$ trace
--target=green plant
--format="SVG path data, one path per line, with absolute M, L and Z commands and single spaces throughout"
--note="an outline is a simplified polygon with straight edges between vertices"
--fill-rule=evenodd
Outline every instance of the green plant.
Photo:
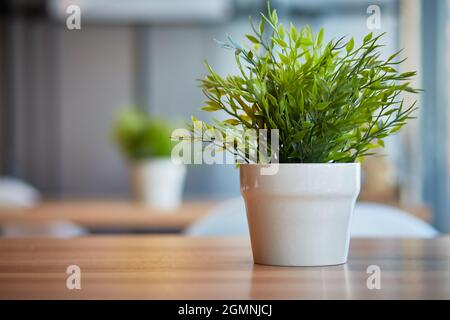
M 155 118 L 148 116 L 145 112 L 141 111 L 136 108 L 132 108 L 121 111 L 113 128 L 113 135 L 115 141 L 124 155 L 131 160 L 137 160 L 156 157 L 170 157 L 173 143 L 170 138 L 173 127 L 166 121 L 160 118 Z
M 411 88 L 409 82 L 416 72 L 399 72 L 395 67 L 405 60 L 397 61 L 400 50 L 385 60 L 381 58 L 379 41 L 383 34 L 376 36 L 370 33 L 365 36 L 361 45 L 356 46 L 353 38 L 347 41 L 342 38 L 324 44 L 324 29 L 314 35 L 309 25 L 297 30 L 292 23 L 288 29 L 279 24 L 276 10 L 271 10 L 268 3 L 268 15 L 261 14 L 259 26 L 255 27 L 250 20 L 253 33 L 245 35 L 251 45 L 247 47 L 240 46 L 229 35 L 226 42 L 219 42 L 224 48 L 234 50 L 236 63 L 240 71 L 238 75 L 219 76 L 206 61 L 209 74 L 201 82 L 201 87 L 208 100 L 202 109 L 209 112 L 224 111 L 231 117 L 223 122 L 215 120 L 213 124 L 205 124 L 203 129 L 214 128 L 222 133 L 239 132 L 245 129 L 279 129 L 279 161 L 296 163 L 353 162 L 371 154 L 371 149 L 384 146 L 383 139 L 401 129 L 415 109 L 414 104 L 406 107 L 400 95 L 404 92 L 416 93 L 420 90 Z M 236 143 L 224 144 L 223 148 L 240 155 L 249 163 L 248 153 L 236 149 Z

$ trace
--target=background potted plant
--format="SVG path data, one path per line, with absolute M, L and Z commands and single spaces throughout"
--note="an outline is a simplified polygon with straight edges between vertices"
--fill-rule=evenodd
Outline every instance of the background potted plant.
M 202 125 L 201 130 L 213 129 L 225 134 L 233 133 L 237 136 L 245 129 L 279 129 L 278 174 L 261 176 L 260 169 L 263 164 L 254 164 L 248 150 L 239 150 L 239 144 L 231 143 L 218 146 L 241 156 L 245 164 L 240 165 L 241 192 L 245 200 L 254 260 L 258 263 L 273 265 L 304 266 L 330 265 L 345 263 L 347 259 L 351 217 L 360 186 L 360 161 L 375 148 L 384 146 L 384 139 L 401 129 L 415 109 L 414 104 L 406 107 L 401 96 L 404 92 L 419 92 L 408 85 L 415 72 L 400 72 L 396 69 L 401 62 L 397 60 L 398 52 L 384 60 L 379 52 L 381 35 L 375 36 L 370 32 L 357 46 L 353 38 L 347 40 L 343 38 L 324 43 L 324 29 L 315 34 L 308 25 L 298 30 L 291 24 L 287 29 L 279 23 L 276 11 L 269 9 L 267 15 L 262 14 L 258 27 L 251 24 L 253 34 L 246 35 L 251 46 L 241 46 L 228 36 L 226 42 L 219 42 L 223 47 L 234 51 L 239 74 L 221 77 L 206 63 L 209 73 L 202 82 L 202 88 L 207 98 L 205 112 L 224 111 L 231 119 Z
M 131 108 L 121 112 L 118 117 L 113 130 L 115 140 L 121 151 L 130 162 L 130 178 L 132 189 L 132 193 L 135 200 L 162 209 L 172 209 L 176 207 L 180 204 L 182 197 L 182 193 L 186 170 L 185 166 L 181 164 L 174 164 L 171 160 L 172 143 L 170 138 L 173 126 L 163 119 L 151 117 L 144 112 L 136 108 Z

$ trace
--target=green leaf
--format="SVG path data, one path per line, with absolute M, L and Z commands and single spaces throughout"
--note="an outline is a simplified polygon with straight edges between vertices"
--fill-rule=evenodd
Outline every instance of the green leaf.
M 297 31 L 293 23 L 291 21 L 290 26 L 290 32 L 292 40 L 295 42 L 297 41 L 298 35 Z
M 309 130 L 303 130 L 296 132 L 294 136 L 295 140 L 300 141 L 304 138 L 308 131 Z
M 325 102 L 322 102 L 317 104 L 316 107 L 317 110 L 323 110 L 327 108 L 329 107 L 327 106 L 329 106 L 331 102 L 329 101 Z
M 399 55 L 401 52 L 402 51 L 399 51 L 395 53 L 390 56 L 389 57 L 387 60 L 387 62 L 389 62 Z
M 408 86 L 409 87 L 404 88 L 405 91 L 412 93 L 417 93 L 420 91 L 418 90 L 413 88 Z
M 255 44 L 259 44 L 260 43 L 258 39 L 252 35 L 248 34 L 245 35 L 248 40 Z
M 264 31 L 265 24 L 263 19 L 261 17 L 259 27 L 259 31 L 260 35 L 263 35 Z
M 318 34 L 316 42 L 316 45 L 319 46 L 322 44 L 324 35 L 324 30 L 325 29 L 321 28 Z
M 351 52 L 353 50 L 354 46 L 354 40 L 352 37 L 348 43 L 347 42 L 346 49 L 347 53 Z
M 274 38 L 272 36 L 272 40 L 280 46 L 280 47 L 285 48 L 287 47 L 287 45 L 285 41 L 281 40 L 282 39 Z
M 239 125 L 241 122 L 239 120 L 235 119 L 228 119 L 224 121 L 226 123 L 232 125 Z
M 290 62 L 289 58 L 280 53 L 279 56 L 281 60 L 284 64 L 289 65 L 290 63 Z
M 278 22 L 278 16 L 276 10 L 273 10 L 271 16 L 271 20 L 274 25 L 277 26 Z
M 402 127 L 402 125 L 398 125 L 394 127 L 394 128 L 390 130 L 390 134 L 393 134 L 399 131 Z
M 306 47 L 311 46 L 313 45 L 313 41 L 310 40 L 305 38 L 298 39 L 301 41 L 299 41 L 300 45 Z
M 371 32 L 365 36 L 363 40 L 364 43 L 366 43 L 372 39 L 373 33 Z
M 368 149 L 375 149 L 379 147 L 379 145 L 377 144 L 369 144 L 365 147 Z
M 384 66 L 380 68 L 382 69 L 382 70 L 389 73 L 395 73 L 398 71 L 393 68 L 389 66 Z
M 398 112 L 398 109 L 391 109 L 383 113 L 383 116 L 387 116 L 390 115 L 395 112 Z
M 281 24 L 279 26 L 278 24 L 277 32 L 280 38 L 280 39 L 284 39 L 285 37 L 285 33 L 283 28 Z
M 332 152 L 332 154 L 330 156 L 331 158 L 336 160 L 339 159 L 348 157 L 348 153 L 344 152 Z
M 210 107 L 213 108 L 215 108 L 216 110 L 223 109 L 222 105 L 216 101 L 214 100 L 208 100 L 204 102 Z
M 414 71 L 410 72 L 405 72 L 400 74 L 400 77 L 404 78 L 408 78 L 412 77 L 416 75 L 416 72 Z
M 209 112 L 212 112 L 217 111 L 222 109 L 215 106 L 204 106 L 206 107 L 202 107 L 201 110 Z

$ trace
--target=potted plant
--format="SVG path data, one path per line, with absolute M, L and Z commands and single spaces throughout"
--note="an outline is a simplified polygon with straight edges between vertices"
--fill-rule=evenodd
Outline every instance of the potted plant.
M 279 162 L 275 175 L 261 174 L 261 168 L 268 166 L 257 162 L 251 149 L 261 147 L 247 146 L 245 150 L 237 142 L 215 144 L 241 157 L 244 163 L 240 165 L 241 192 L 245 201 L 254 261 L 261 264 L 291 266 L 312 266 L 342 264 L 347 261 L 349 234 L 352 213 L 360 188 L 360 161 L 375 148 L 384 146 L 384 139 L 401 129 L 415 109 L 414 105 L 406 106 L 400 96 L 405 92 L 416 93 L 420 91 L 409 86 L 409 81 L 416 72 L 399 72 L 397 68 L 402 61 L 397 60 L 398 52 L 383 60 L 379 51 L 381 35 L 367 34 L 358 46 L 354 39 L 343 38 L 324 43 L 324 29 L 315 34 L 308 25 L 297 30 L 292 23 L 286 28 L 278 22 L 277 12 L 269 7 L 267 14 L 261 14 L 259 25 L 250 24 L 254 33 L 246 35 L 250 45 L 241 46 L 228 36 L 226 42 L 219 42 L 223 47 L 234 51 L 239 74 L 222 77 L 206 63 L 209 74 L 200 82 L 207 98 L 205 112 L 222 111 L 229 115 L 229 119 L 201 125 L 201 131 L 214 129 L 225 135 L 238 135 L 247 129 L 262 130 L 277 130 L 279 142 L 277 152 L 272 159 Z M 266 140 L 266 147 L 274 137 Z
M 133 198 L 142 203 L 161 209 L 172 209 L 176 207 L 180 204 L 182 197 L 182 193 L 186 169 L 183 164 L 174 164 L 171 159 L 172 142 L 170 138 L 173 126 L 163 119 L 151 117 L 144 112 L 136 108 L 131 108 L 121 112 L 118 117 L 113 130 L 114 138 L 121 151 L 130 162 L 130 178 L 132 189 Z

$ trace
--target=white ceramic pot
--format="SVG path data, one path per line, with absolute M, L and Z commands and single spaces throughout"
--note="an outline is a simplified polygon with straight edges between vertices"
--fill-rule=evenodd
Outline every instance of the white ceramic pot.
M 133 163 L 131 170 L 131 180 L 133 196 L 136 201 L 156 208 L 168 210 L 176 208 L 181 202 L 184 183 L 186 172 L 186 167 L 182 164 L 174 164 L 170 158 L 157 158 Z
M 314 266 L 333 265 L 345 263 L 347 259 L 350 237 L 350 227 L 353 210 L 360 188 L 360 166 L 357 162 L 343 164 L 279 164 L 278 172 L 273 175 L 261 175 L 260 170 L 265 165 L 253 164 L 240 165 L 241 192 L 245 201 L 253 254 L 254 262 L 260 264 L 287 266 Z

